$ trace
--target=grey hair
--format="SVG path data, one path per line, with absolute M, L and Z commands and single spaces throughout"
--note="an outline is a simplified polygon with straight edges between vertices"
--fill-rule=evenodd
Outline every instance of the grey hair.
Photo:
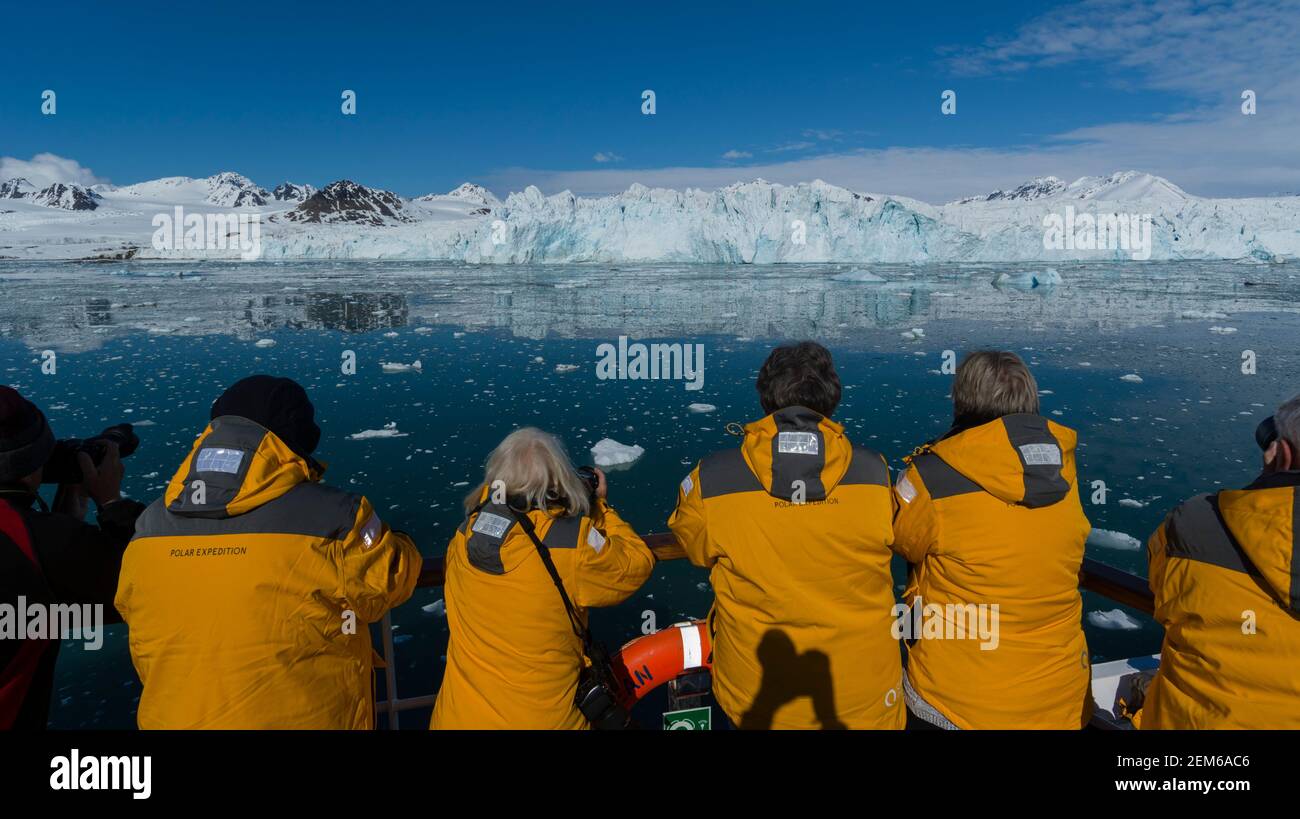
M 1300 394 L 1281 405 L 1274 415 L 1274 421 L 1280 438 L 1285 439 L 1295 452 L 1300 452 Z
M 490 491 L 499 480 L 508 497 L 524 499 L 530 508 L 545 509 L 556 504 L 564 506 L 566 517 L 586 516 L 591 512 L 588 488 L 580 478 L 558 438 L 535 427 L 524 427 L 512 432 L 495 448 L 486 461 L 484 482 L 464 498 L 465 508 L 470 511 L 477 507 L 486 488 Z

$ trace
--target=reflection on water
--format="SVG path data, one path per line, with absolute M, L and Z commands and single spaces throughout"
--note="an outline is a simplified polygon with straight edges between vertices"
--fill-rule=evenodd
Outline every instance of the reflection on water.
M 516 425 L 533 424 L 559 433 L 579 462 L 590 461 L 589 447 L 605 436 L 646 448 L 642 459 L 610 477 L 611 498 L 640 531 L 663 531 L 681 478 L 704 453 L 736 445 L 723 426 L 757 417 L 753 377 L 774 340 L 812 336 L 833 347 L 845 395 L 837 416 L 854 440 L 884 452 L 896 469 L 911 448 L 943 431 L 950 419 L 949 378 L 940 371 L 944 352 L 994 346 L 1016 350 L 1034 367 L 1046 415 L 1079 431 L 1080 486 L 1106 483 L 1107 503 L 1083 499 L 1093 526 L 1144 540 L 1172 505 L 1193 494 L 1248 483 L 1259 466 L 1252 430 L 1283 399 L 1300 391 L 1300 311 L 1296 265 L 1176 264 L 1057 266 L 1062 282 L 1050 287 L 1025 285 L 1039 268 L 1000 266 L 871 266 L 878 283 L 849 266 L 788 267 L 516 268 L 401 264 L 215 265 L 181 269 L 159 265 L 37 265 L 0 262 L 0 368 L 9 382 L 46 408 L 56 435 L 85 435 L 122 420 L 138 423 L 143 445 L 129 461 L 125 490 L 134 497 L 155 499 L 204 425 L 211 402 L 226 385 L 251 372 L 273 372 L 299 379 L 316 403 L 329 482 L 367 494 L 388 523 L 413 534 L 425 555 L 439 555 L 462 514 L 458 503 L 492 447 Z M 101 652 L 62 652 L 53 719 L 56 726 L 131 726 L 138 691 L 122 627 L 113 627 Z M 645 611 L 654 611 L 659 626 L 707 612 L 711 594 L 706 573 L 677 561 L 661 564 L 646 587 L 625 605 L 592 617 L 598 635 L 612 645 L 639 634 Z M 596 347 L 621 335 L 705 345 L 704 389 L 687 393 L 680 382 L 599 380 L 595 375 Z M 408 696 L 436 689 L 448 635 L 436 590 L 422 590 L 396 614 L 400 691 Z M 1160 630 L 1145 618 L 1134 631 L 1085 625 L 1094 660 L 1157 651 Z M 1145 573 L 1144 551 L 1116 538 L 1087 552 L 1128 572 Z M 392 422 L 402 437 L 356 440 L 349 436 Z M 58 376 L 42 376 L 36 351 L 59 351 Z M 1088 614 L 1115 610 L 1117 604 L 1085 594 Z M 386 372 L 380 363 L 418 361 L 421 371 Z M 356 374 L 339 371 L 343 350 L 356 353 Z M 1242 373 L 1244 350 L 1258 361 L 1258 375 Z M 717 407 L 707 414 L 688 410 L 697 401 Z
M 962 319 L 1065 330 L 1126 328 L 1224 313 L 1297 311 L 1300 265 L 1262 266 L 1225 262 L 1061 265 L 1059 285 L 1031 285 L 1042 266 L 1013 265 L 835 266 L 645 266 L 614 268 L 554 266 L 491 267 L 396 263 L 212 264 L 178 271 L 164 264 L 43 264 L 0 262 L 0 278 L 6 297 L 0 305 L 0 334 L 22 340 L 34 348 L 91 349 L 122 330 L 189 335 L 227 333 L 243 338 L 279 328 L 319 328 L 355 332 L 420 325 L 478 329 L 499 328 L 523 338 L 632 336 L 651 337 L 737 336 L 763 339 L 807 336 L 830 340 L 851 338 L 862 331 Z

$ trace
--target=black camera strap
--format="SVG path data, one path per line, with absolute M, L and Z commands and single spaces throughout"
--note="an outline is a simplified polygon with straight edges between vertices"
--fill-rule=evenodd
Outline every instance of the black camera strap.
M 507 505 L 515 519 L 533 543 L 546 569 L 558 591 L 575 634 L 580 639 L 584 651 L 591 660 L 596 661 L 596 653 L 593 649 L 594 643 L 589 630 L 578 616 L 551 556 L 550 551 L 537 536 L 533 522 L 526 513 L 521 513 L 512 507 Z

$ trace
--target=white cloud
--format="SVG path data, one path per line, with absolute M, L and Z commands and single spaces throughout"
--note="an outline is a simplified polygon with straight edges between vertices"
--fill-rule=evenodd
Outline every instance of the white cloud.
M 98 176 L 75 160 L 61 157 L 51 153 L 43 153 L 33 156 L 29 161 L 7 156 L 0 156 L 0 181 L 6 181 L 13 178 L 25 178 L 40 189 L 55 182 L 73 183 L 86 186 L 107 182 L 107 180 Z
M 725 160 L 735 160 L 752 158 L 752 153 L 745 151 L 732 149 L 725 152 L 721 157 Z
M 619 162 L 623 160 L 623 157 L 612 152 L 598 152 L 591 158 L 598 163 L 604 163 Z

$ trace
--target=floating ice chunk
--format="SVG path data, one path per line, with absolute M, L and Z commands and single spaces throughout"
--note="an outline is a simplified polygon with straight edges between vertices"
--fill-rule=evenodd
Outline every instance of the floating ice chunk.
M 1216 311 L 1198 310 L 1187 310 L 1180 313 L 1180 318 L 1191 320 L 1219 320 L 1229 318 L 1226 313 Z
M 597 466 L 614 466 L 630 464 L 639 459 L 645 452 L 643 447 L 635 445 L 626 445 L 609 438 L 604 438 L 591 447 L 591 453 Z
M 1119 505 L 1131 508 L 1143 508 L 1148 504 L 1129 498 L 1123 498 L 1118 501 Z
M 254 346 L 260 348 L 268 348 L 276 346 L 277 342 L 272 339 L 259 339 Z
M 1135 551 L 1141 549 L 1142 545 L 1139 540 L 1125 533 L 1112 530 L 1093 528 L 1087 539 L 1087 544 L 1109 549 L 1129 551 Z
M 390 438 L 407 437 L 408 433 L 403 433 L 398 430 L 396 422 L 387 422 L 382 429 L 374 430 L 366 430 L 347 436 L 351 440 L 365 440 L 383 438 Z
M 1213 326 L 1209 328 L 1211 333 L 1222 334 L 1229 334 L 1237 332 L 1237 328 L 1224 326 Z
M 446 610 L 446 606 L 445 599 L 440 599 L 420 608 L 424 613 L 433 615 L 439 617 L 445 616 Z
M 409 364 L 386 362 L 381 362 L 381 368 L 384 373 L 401 373 L 413 371 L 422 372 L 422 363 L 419 359 Z
M 398 333 L 394 331 L 383 333 L 383 337 L 388 338 L 394 338 L 398 337 Z
M 581 365 L 572 364 L 557 364 L 555 367 L 555 373 L 568 373 L 579 370 Z
M 831 277 L 832 280 L 837 281 L 869 283 L 882 283 L 887 280 L 869 271 L 861 269 L 855 269 L 850 271 L 837 274 Z
M 688 406 L 688 410 L 693 413 L 710 413 L 716 411 L 717 407 L 715 405 L 704 403 L 693 403 Z
M 1135 374 L 1128 374 L 1121 376 L 1120 380 L 1133 383 L 1143 383 L 1143 379 L 1139 375 Z
M 416 327 L 413 332 L 419 334 L 429 334 L 433 332 L 433 328 L 429 327 L 422 326 L 420 327 Z
M 1089 622 L 1096 627 L 1109 630 L 1138 630 L 1142 625 L 1131 616 L 1120 609 L 1114 609 L 1109 611 L 1095 611 L 1089 612 L 1088 617 Z

